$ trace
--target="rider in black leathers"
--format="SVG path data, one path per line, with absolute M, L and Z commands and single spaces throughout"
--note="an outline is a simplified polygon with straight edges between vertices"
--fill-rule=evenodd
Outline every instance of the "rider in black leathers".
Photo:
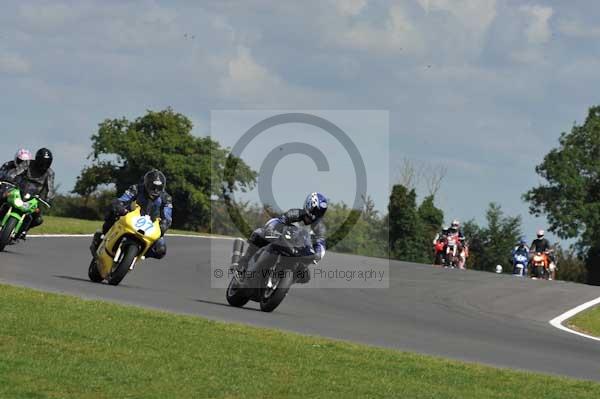
M 30 162 L 27 168 L 14 168 L 5 172 L 6 176 L 19 187 L 25 187 L 33 188 L 35 193 L 46 202 L 51 202 L 55 195 L 55 191 L 54 180 L 55 176 L 54 172 L 50 167 L 53 161 L 53 156 L 50 150 L 46 148 L 41 148 L 36 153 L 34 160 Z M 26 220 L 17 236 L 19 239 L 25 239 L 26 234 L 29 230 L 43 224 L 43 219 L 40 211 L 34 213 Z
M 256 252 L 261 248 L 269 244 L 269 241 L 265 238 L 277 225 L 282 224 L 290 225 L 296 223 L 302 223 L 307 226 L 309 225 L 314 235 L 314 239 L 313 248 L 318 258 L 314 262 L 319 261 L 324 257 L 326 250 L 326 229 L 322 219 L 327 209 L 328 203 L 327 199 L 323 194 L 315 192 L 310 194 L 306 199 L 304 208 L 300 209 L 291 209 L 286 212 L 277 218 L 270 219 L 263 227 L 257 229 L 253 232 L 248 240 L 249 245 L 246 252 L 239 262 L 232 265 L 233 269 L 241 276 L 245 272 L 249 261 Z M 305 270 L 300 270 L 296 276 L 303 276 L 295 282 L 306 283 L 311 279 L 305 265 Z

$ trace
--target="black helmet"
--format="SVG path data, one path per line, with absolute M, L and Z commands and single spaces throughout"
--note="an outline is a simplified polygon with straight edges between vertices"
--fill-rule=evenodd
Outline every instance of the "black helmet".
M 34 163 L 36 169 L 42 173 L 45 173 L 49 169 L 51 165 L 53 160 L 53 156 L 50 150 L 46 148 L 40 148 L 36 153 Z
M 165 190 L 166 184 L 166 178 L 164 174 L 159 170 L 153 169 L 145 174 L 144 179 L 144 186 L 147 194 L 149 198 L 154 200 L 159 197 L 161 193 Z

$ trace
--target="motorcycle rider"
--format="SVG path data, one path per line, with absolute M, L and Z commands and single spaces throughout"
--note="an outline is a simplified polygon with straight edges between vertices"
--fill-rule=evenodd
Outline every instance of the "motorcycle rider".
M 460 269 L 464 269 L 465 261 L 466 263 L 467 250 L 465 242 L 465 237 L 460 227 L 460 220 L 454 219 L 448 229 L 448 236 L 456 235 L 458 237 L 457 248 L 457 254 L 459 254 L 459 262 L 458 266 Z
M 437 233 L 435 237 L 434 238 L 432 243 L 435 245 L 438 241 L 439 240 L 445 239 L 448 235 L 448 231 L 449 227 L 442 227 L 442 228 L 441 232 Z
M 434 249 L 434 265 L 441 265 L 444 263 L 443 254 L 444 256 L 445 243 L 447 238 L 448 232 L 448 227 L 442 227 L 441 232 L 437 233 L 432 242 Z
M 55 194 L 55 188 L 54 184 L 55 174 L 51 167 L 53 160 L 52 152 L 46 148 L 41 148 L 36 152 L 34 160 L 30 162 L 28 167 L 15 176 L 13 180 L 18 187 L 27 186 L 35 188 L 35 191 L 40 198 L 47 202 L 53 201 Z M 16 237 L 20 239 L 25 239 L 28 231 L 44 223 L 41 212 L 38 208 L 38 212 L 33 213 L 30 219 L 24 223 L 20 231 Z
M 32 153 L 26 149 L 22 148 L 17 150 L 13 160 L 5 162 L 0 168 L 0 180 L 7 180 L 12 182 L 14 178 L 25 171 L 29 166 L 30 161 L 33 159 Z
M 160 220 L 161 239 L 157 240 L 147 253 L 146 257 L 160 259 L 165 256 L 167 250 L 164 235 L 170 227 L 172 223 L 172 213 L 173 209 L 172 198 L 165 190 L 166 184 L 166 177 L 161 171 L 154 169 L 145 174 L 141 183 L 131 186 L 117 199 L 113 200 L 105 219 L 102 229 L 94 234 L 92 244 L 90 248 L 93 256 L 105 235 L 119 218 L 130 212 L 132 203 L 137 203 L 141 208 L 142 214 L 149 215 L 154 221 L 158 216 Z
M 458 235 L 459 239 L 460 242 L 464 242 L 465 237 L 460 227 L 460 221 L 456 219 L 454 219 L 451 224 L 447 231 L 447 235 Z
M 511 252 L 511 258 L 510 262 L 513 264 L 513 268 L 516 266 L 515 261 L 515 256 L 520 255 L 524 256 L 527 259 L 529 259 L 529 248 L 526 241 L 524 237 L 521 237 L 517 246 L 515 246 Z M 523 265 L 524 269 L 522 273 L 523 276 L 527 276 L 528 272 L 527 262 Z M 514 270 L 512 274 L 519 274 L 514 272 L 518 270 Z
M 34 158 L 29 150 L 22 148 L 17 150 L 13 160 L 5 162 L 0 168 L 0 181 L 6 181 L 14 184 L 14 179 L 20 174 L 24 172 L 29 166 L 30 161 Z M 0 184 L 0 204 L 4 203 L 4 194 L 9 187 L 3 184 Z
M 550 244 L 548 240 L 544 237 L 545 232 L 541 229 L 537 231 L 537 238 L 533 240 L 530 246 L 531 252 L 536 253 L 542 253 L 546 252 L 550 250 Z
M 323 217 L 327 211 L 328 201 L 324 195 L 318 192 L 314 192 L 308 195 L 304 203 L 304 207 L 300 209 L 291 209 L 278 217 L 270 220 L 266 223 L 264 227 L 255 229 L 248 240 L 248 247 L 245 253 L 236 264 L 235 260 L 231 266 L 237 277 L 243 276 L 247 268 L 249 261 L 260 248 L 270 244 L 265 237 L 276 227 L 281 224 L 290 225 L 301 222 L 305 225 L 310 226 L 314 236 L 313 248 L 317 256 L 315 263 L 323 259 L 326 251 L 326 230 L 323 221 Z M 303 265 L 303 269 L 299 270 L 295 277 L 295 282 L 306 283 L 311 279 L 306 265 Z
M 530 248 L 530 263 L 534 254 L 539 253 L 545 253 L 548 257 L 549 263 L 550 261 L 549 267 L 551 274 L 550 278 L 551 280 L 555 279 L 556 265 L 556 260 L 553 253 L 551 248 L 550 243 L 544 236 L 545 231 L 541 229 L 537 231 L 537 238 L 532 241 Z

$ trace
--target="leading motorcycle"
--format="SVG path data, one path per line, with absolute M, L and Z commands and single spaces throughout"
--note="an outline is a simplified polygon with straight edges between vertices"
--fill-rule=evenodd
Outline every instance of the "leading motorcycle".
M 270 243 L 259 249 L 249 261 L 246 271 L 240 276 L 234 274 L 226 290 L 226 298 L 229 304 L 236 307 L 242 307 L 251 300 L 259 303 L 262 312 L 271 312 L 279 306 L 288 293 L 294 282 L 304 280 L 308 271 L 305 267 L 314 261 L 317 257 L 313 249 L 311 237 L 309 232 L 294 225 L 280 225 L 264 237 Z M 233 256 L 239 256 L 243 251 L 244 240 L 236 239 L 233 245 Z

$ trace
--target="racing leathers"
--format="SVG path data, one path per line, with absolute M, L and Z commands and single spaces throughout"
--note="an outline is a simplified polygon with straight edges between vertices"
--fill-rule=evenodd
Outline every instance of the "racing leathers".
M 22 189 L 26 188 L 29 193 L 33 193 L 37 195 L 45 201 L 50 202 L 55 196 L 55 190 L 54 181 L 55 175 L 53 170 L 49 167 L 43 174 L 36 170 L 32 163 L 24 169 L 21 165 L 15 165 L 14 162 L 7 162 L 5 165 L 9 164 L 7 169 L 2 168 L 2 174 L 0 178 L 15 184 Z M 20 238 L 24 238 L 26 232 L 32 228 L 39 226 L 44 222 L 40 211 L 31 214 L 31 218 L 26 219 L 18 235 Z
M 301 222 L 307 226 L 306 220 L 308 220 L 306 211 L 303 209 L 291 209 L 278 217 L 270 220 L 262 227 L 255 230 L 253 232 L 248 240 L 249 246 L 244 256 L 240 259 L 239 264 L 238 271 L 242 273 L 247 269 L 248 262 L 259 249 L 269 244 L 269 241 L 265 238 L 277 225 L 282 224 L 289 225 Z M 325 256 L 326 248 L 326 229 L 321 217 L 309 225 L 313 234 L 313 248 L 317 257 L 316 261 L 320 261 Z M 299 272 L 298 275 L 303 277 L 296 279 L 296 282 L 305 283 L 310 280 L 310 275 L 306 269 Z
M 160 218 L 159 224 L 161 232 L 161 238 L 157 240 L 147 253 L 146 257 L 160 259 L 165 256 L 167 250 L 164 235 L 170 227 L 172 223 L 172 210 L 173 212 L 172 198 L 168 193 L 162 192 L 157 198 L 153 200 L 147 195 L 143 184 L 131 185 L 118 199 L 113 200 L 113 201 L 102 228 L 102 236 L 107 233 L 118 218 L 128 213 L 131 208 L 132 203 L 136 202 L 141 208 L 142 215 L 149 215 L 152 220 Z M 99 235 L 95 237 L 93 245 L 97 248 L 101 239 Z
M 0 181 L 4 181 L 13 182 L 16 177 L 26 171 L 29 165 L 29 162 L 22 162 L 18 164 L 13 160 L 4 163 L 0 168 Z

